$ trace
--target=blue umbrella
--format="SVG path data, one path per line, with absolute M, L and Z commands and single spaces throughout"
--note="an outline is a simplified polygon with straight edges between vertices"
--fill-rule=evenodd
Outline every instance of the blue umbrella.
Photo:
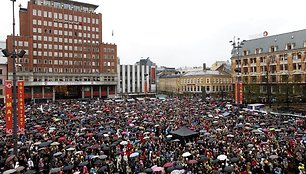
M 130 157 L 133 158 L 139 156 L 139 152 L 135 152 L 131 154 Z

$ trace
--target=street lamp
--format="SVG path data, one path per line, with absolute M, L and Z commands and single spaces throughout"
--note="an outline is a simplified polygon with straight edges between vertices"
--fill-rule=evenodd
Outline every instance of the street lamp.
M 15 20 L 14 9 L 15 1 L 17 0 L 11 0 L 13 4 L 13 37 L 12 35 L 13 48 L 12 52 L 10 52 L 6 49 L 2 50 L 3 53 L 5 57 L 9 57 L 13 58 L 13 97 L 13 101 L 12 105 L 13 109 L 13 140 L 14 146 L 13 151 L 14 149 L 14 154 L 16 157 L 18 152 L 17 141 L 18 141 L 17 136 L 17 101 L 16 103 L 17 97 L 16 78 L 16 58 L 17 56 L 21 58 L 25 55 L 26 51 L 22 50 L 17 54 L 16 55 L 15 34 Z
M 235 36 L 234 39 L 228 42 L 233 46 L 233 50 L 232 52 L 234 57 L 235 52 L 237 55 L 237 68 L 235 68 L 236 76 L 237 89 L 235 89 L 237 92 L 237 101 L 238 107 L 241 103 L 242 105 L 242 101 L 240 101 L 240 84 L 239 73 L 241 73 L 241 68 L 239 67 L 240 63 L 240 48 L 242 48 L 242 47 L 246 41 L 247 40 L 244 40 L 240 41 L 240 38 L 236 38 L 238 39 L 236 40 Z

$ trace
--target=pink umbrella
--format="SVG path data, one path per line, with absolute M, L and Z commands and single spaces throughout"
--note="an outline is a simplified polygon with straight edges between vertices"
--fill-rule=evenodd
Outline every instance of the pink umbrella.
M 197 163 L 197 160 L 190 160 L 186 163 L 191 164 L 193 164 Z
M 164 164 L 163 167 L 166 167 L 164 168 L 168 167 L 172 167 L 173 165 L 173 163 L 172 162 L 168 162 Z
M 159 172 L 165 169 L 162 167 L 155 167 L 151 170 L 153 170 L 153 172 Z

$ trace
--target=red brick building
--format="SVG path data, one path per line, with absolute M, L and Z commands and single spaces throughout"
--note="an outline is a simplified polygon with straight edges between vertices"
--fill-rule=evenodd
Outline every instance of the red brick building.
M 47 99 L 70 98 L 79 98 L 108 97 L 116 93 L 117 74 L 116 70 L 117 64 L 117 46 L 114 44 L 106 44 L 102 42 L 102 14 L 95 12 L 97 5 L 67 0 L 32 0 L 28 2 L 27 9 L 23 8 L 19 9 L 20 25 L 20 35 L 15 37 L 15 43 L 17 51 L 26 50 L 26 55 L 22 58 L 17 58 L 16 62 L 17 66 L 17 80 L 25 80 L 25 95 L 26 99 Z M 12 59 L 8 59 L 8 79 L 12 79 Z M 7 49 L 11 51 L 13 47 L 12 36 L 7 36 Z

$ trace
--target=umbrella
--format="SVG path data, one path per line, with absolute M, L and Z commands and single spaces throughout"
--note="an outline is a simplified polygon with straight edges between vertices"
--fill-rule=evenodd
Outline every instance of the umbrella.
M 52 168 L 50 172 L 51 173 L 59 173 L 61 169 L 59 168 Z
M 163 167 L 166 167 L 164 168 L 168 167 L 172 167 L 173 165 L 173 163 L 172 162 L 168 162 L 164 164 Z
M 98 171 L 98 172 L 103 173 L 104 173 L 104 172 L 107 168 L 107 166 L 102 166 Z
M 9 156 L 6 160 L 6 164 L 7 163 L 14 159 L 15 157 L 15 155 L 13 155 Z
M 120 141 L 120 145 L 127 145 L 129 143 L 126 141 L 122 141 L 121 143 Z
M 223 155 L 220 155 L 216 158 L 221 161 L 223 160 L 226 160 L 227 158 L 227 156 L 222 154 Z
M 60 145 L 60 143 L 58 142 L 54 142 L 49 145 L 54 146 Z
M 44 147 L 46 147 L 50 145 L 52 143 L 50 142 L 43 142 L 38 145 L 39 148 Z
M 162 167 L 155 167 L 151 170 L 153 170 L 153 172 L 158 172 L 164 170 L 164 168 Z
M 171 167 L 169 167 L 165 170 L 169 173 L 175 170 L 175 169 L 172 165 Z M 164 165 L 164 167 L 165 167 L 165 166 Z
M 11 169 L 4 171 L 3 174 L 11 174 L 16 172 L 16 169 Z
M 107 155 L 103 155 L 99 156 L 100 159 L 103 160 L 107 158 Z
M 185 172 L 178 170 L 174 170 L 169 174 L 180 174 Z
M 278 157 L 278 155 L 270 155 L 269 158 L 272 159 L 277 159 Z
M 191 154 L 190 152 L 186 152 L 182 154 L 183 157 L 187 157 L 192 155 Z
M 239 162 L 238 161 L 240 160 L 236 157 L 234 157 L 229 160 L 233 163 Z
M 55 157 L 59 156 L 63 154 L 62 152 L 57 152 L 52 155 Z
M 233 167 L 231 166 L 228 166 L 224 167 L 223 171 L 228 172 L 232 172 L 233 171 Z
M 173 167 L 177 170 L 182 170 L 183 168 L 183 166 L 181 165 L 177 165 Z
M 144 172 L 149 173 L 153 172 L 154 171 L 150 168 L 148 168 L 144 170 Z
M 70 151 L 74 151 L 76 149 L 72 147 L 69 148 L 65 150 Z
M 131 158 L 133 158 L 139 156 L 139 153 L 137 152 L 135 152 L 131 154 L 130 157 Z
M 29 170 L 24 173 L 26 174 L 36 174 L 36 171 L 34 170 Z
M 75 167 L 72 165 L 67 165 L 69 166 L 64 166 L 62 170 L 65 171 L 69 171 L 73 169 Z
M 98 160 L 93 163 L 96 165 L 102 164 L 102 161 L 100 160 Z
M 190 160 L 186 162 L 189 164 L 194 164 L 198 162 L 197 160 Z
M 81 163 L 77 166 L 82 167 L 88 165 L 88 161 L 86 161 Z
M 253 144 L 249 144 L 248 143 L 247 147 L 251 148 L 255 146 Z

